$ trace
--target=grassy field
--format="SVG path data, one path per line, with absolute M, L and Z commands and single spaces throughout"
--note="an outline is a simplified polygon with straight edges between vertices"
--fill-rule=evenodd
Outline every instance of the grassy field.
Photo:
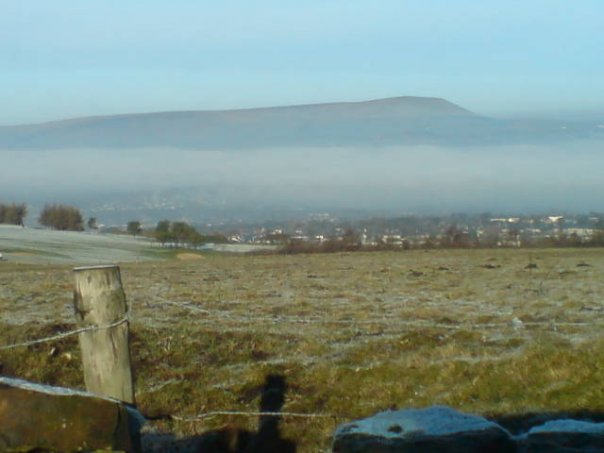
M 162 251 L 155 247 L 151 247 L 150 241 L 145 238 L 122 235 L 40 229 L 30 228 L 8 225 L 0 225 L 0 252 L 5 260 L 18 263 L 41 264 L 74 263 L 93 264 L 112 262 L 120 262 L 143 261 L 153 259 Z
M 146 414 L 174 414 L 184 417 L 220 410 L 257 411 L 263 382 L 270 373 L 283 376 L 288 384 L 283 411 L 336 415 L 332 418 L 283 418 L 283 436 L 296 441 L 300 452 L 328 451 L 331 434 L 338 423 L 370 415 L 383 409 L 445 404 L 467 411 L 495 416 L 547 411 L 589 411 L 604 414 L 604 249 L 560 250 L 452 250 L 281 256 L 179 254 L 180 259 L 123 264 L 122 277 L 131 309 L 132 348 L 139 408 Z M 0 261 L 1 345 L 44 336 L 72 328 L 72 266 L 20 264 Z M 83 387 L 76 337 L 57 342 L 0 352 L 3 374 L 54 384 Z M 195 421 L 153 421 L 153 427 L 187 437 L 226 425 L 255 430 L 258 421 L 256 417 L 217 416 Z

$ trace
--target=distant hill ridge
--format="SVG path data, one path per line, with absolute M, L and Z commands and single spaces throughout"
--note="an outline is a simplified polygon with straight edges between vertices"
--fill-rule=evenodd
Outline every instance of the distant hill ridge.
M 498 120 L 480 116 L 441 98 L 406 96 L 358 102 L 347 102 L 224 110 L 179 111 L 84 117 L 36 124 L 0 127 L 0 149 L 120 148 L 168 147 L 179 148 L 232 150 L 274 147 L 317 146 L 380 146 L 425 144 L 436 145 L 477 145 L 557 140 L 568 138 L 604 138 L 604 131 L 582 124 L 563 128 L 555 122 L 518 122 Z
M 231 115 L 250 115 L 266 113 L 281 113 L 285 111 L 326 111 L 353 112 L 395 110 L 400 113 L 415 114 L 472 114 L 471 112 L 442 98 L 428 97 L 402 96 L 362 101 L 352 101 L 275 106 L 229 109 L 207 110 L 184 110 L 106 115 L 97 115 L 64 119 L 28 124 L 12 126 L 0 126 L 7 128 L 26 128 L 40 126 L 50 126 L 74 122 L 85 122 L 104 119 L 165 116 L 216 115 L 220 114 Z

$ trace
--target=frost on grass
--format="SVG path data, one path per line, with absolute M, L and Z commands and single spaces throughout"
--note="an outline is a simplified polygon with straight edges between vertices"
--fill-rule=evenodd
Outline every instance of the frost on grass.
M 560 420 L 554 420 L 547 422 L 542 425 L 532 428 L 528 433 L 529 435 L 533 434 L 558 433 L 596 434 L 600 435 L 604 435 L 604 423 L 596 423 L 592 422 L 568 419 L 564 419 Z
M 281 255 L 243 256 L 209 253 L 199 260 L 170 260 L 122 264 L 123 285 L 131 310 L 132 356 L 137 378 L 137 402 L 146 413 L 186 415 L 223 410 L 258 411 L 258 391 L 267 373 L 278 373 L 288 377 L 285 411 L 335 414 L 341 422 L 362 418 L 388 407 L 424 407 L 436 404 L 491 416 L 537 411 L 570 413 L 579 409 L 599 413 L 604 410 L 601 394 L 602 368 L 596 365 L 604 362 L 603 317 L 604 249 L 558 250 L 465 250 L 285 256 Z M 0 263 L 0 345 L 46 337 L 69 329 L 73 322 L 72 296 L 73 284 L 72 265 L 21 264 L 6 260 Z M 76 337 L 53 344 L 0 352 L 3 374 L 61 385 L 82 386 Z M 283 435 L 299 440 L 300 451 L 326 451 L 335 427 L 332 419 L 282 419 Z M 182 437 L 231 423 L 254 430 L 257 419 L 236 419 L 220 416 L 196 424 L 158 421 L 153 423 Z M 530 259 L 539 262 L 538 269 L 524 270 Z M 523 328 L 514 329 L 514 317 L 522 321 Z M 490 269 L 479 267 L 486 262 L 501 266 Z M 592 267 L 576 267 L 578 262 L 589 262 Z M 424 273 L 418 278 L 410 274 L 411 269 Z M 559 270 L 575 272 L 562 278 Z
M 57 263 L 76 264 L 92 264 L 137 261 L 141 261 L 150 259 L 147 252 L 150 248 L 150 242 L 143 238 L 136 238 L 107 234 L 93 234 L 85 232 L 59 231 L 25 228 L 0 225 L 0 250 L 7 262 L 42 264 Z
M 352 434 L 389 438 L 405 438 L 424 437 L 447 436 L 459 433 L 482 431 L 494 429 L 504 431 L 499 425 L 478 416 L 460 413 L 450 408 L 441 406 L 428 407 L 430 408 L 386 411 L 369 418 L 353 422 L 340 426 L 336 432 L 335 437 Z

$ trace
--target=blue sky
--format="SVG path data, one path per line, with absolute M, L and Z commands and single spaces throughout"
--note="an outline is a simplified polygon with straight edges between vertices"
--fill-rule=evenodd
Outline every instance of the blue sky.
M 216 109 L 368 99 L 406 95 L 442 97 L 479 113 L 494 115 L 549 115 L 567 111 L 604 111 L 604 31 L 604 2 L 600 0 L 410 0 L 296 0 L 215 1 L 175 0 L 0 0 L 0 125 L 33 122 L 88 115 L 174 110 Z

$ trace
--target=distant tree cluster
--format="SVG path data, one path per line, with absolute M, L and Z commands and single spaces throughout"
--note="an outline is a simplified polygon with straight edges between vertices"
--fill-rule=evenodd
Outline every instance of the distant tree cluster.
M 192 226 L 183 221 L 171 222 L 168 220 L 163 220 L 158 222 L 154 232 L 154 236 L 162 245 L 171 244 L 178 246 L 197 246 L 207 242 L 220 243 L 226 243 L 227 239 L 222 235 L 216 235 L 206 236 L 200 233 Z
M 87 226 L 89 230 L 98 230 L 98 223 L 96 217 L 89 217 L 88 221 L 87 222 Z
M 0 224 L 23 225 L 23 221 L 27 214 L 27 208 L 25 204 L 4 204 L 0 203 Z
M 41 225 L 58 230 L 83 231 L 83 218 L 78 208 L 60 204 L 54 204 L 50 205 L 46 205 L 40 215 L 38 220 Z
M 127 224 L 127 230 L 128 234 L 135 236 L 139 235 L 143 230 L 142 229 L 140 221 L 129 221 Z

